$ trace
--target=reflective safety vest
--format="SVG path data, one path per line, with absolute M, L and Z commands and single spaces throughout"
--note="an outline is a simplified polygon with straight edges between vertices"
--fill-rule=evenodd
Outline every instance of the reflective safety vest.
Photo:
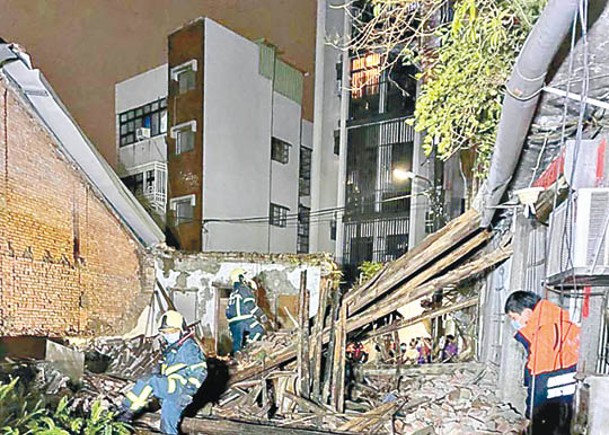
M 163 352 L 160 374 L 168 377 L 168 393 L 175 393 L 178 383 L 194 394 L 200 387 L 207 377 L 207 365 L 205 357 L 201 349 L 192 338 L 188 338 L 183 342 L 168 346 Z
M 225 313 L 229 323 L 250 319 L 259 316 L 263 314 L 262 310 L 257 306 L 255 297 L 251 289 L 245 284 L 240 282 L 234 284 Z
M 569 320 L 569 312 L 546 300 L 541 300 L 535 307 L 531 316 L 526 325 L 519 330 L 514 337 L 528 349 L 528 357 L 527 368 L 533 376 L 573 367 L 577 364 L 580 338 L 580 327 Z

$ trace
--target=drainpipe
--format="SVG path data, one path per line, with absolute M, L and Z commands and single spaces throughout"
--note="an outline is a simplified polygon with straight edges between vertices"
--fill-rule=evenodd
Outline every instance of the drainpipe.
M 495 208 L 500 202 L 507 188 L 519 160 L 522 148 L 538 103 L 549 65 L 569 31 L 578 9 L 579 0 L 550 0 L 528 37 L 517 59 L 507 86 L 495 145 L 484 193 L 481 227 L 489 227 L 495 213 Z

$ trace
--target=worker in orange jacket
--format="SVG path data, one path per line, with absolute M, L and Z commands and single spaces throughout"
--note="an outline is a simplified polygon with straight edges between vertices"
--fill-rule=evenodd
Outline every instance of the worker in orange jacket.
M 580 327 L 571 321 L 567 311 L 531 292 L 525 291 L 516 291 L 509 296 L 505 305 L 505 312 L 510 318 L 517 331 L 514 338 L 523 344 L 528 354 L 525 378 L 528 393 L 527 402 L 527 415 L 532 421 L 531 427 L 534 434 L 551 433 L 568 433 L 572 414 L 572 403 L 575 391 L 575 375 L 579 351 Z

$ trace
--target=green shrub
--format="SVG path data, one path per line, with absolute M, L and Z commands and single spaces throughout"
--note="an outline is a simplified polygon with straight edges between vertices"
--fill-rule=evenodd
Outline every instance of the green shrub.
M 63 397 L 54 409 L 48 406 L 40 393 L 26 389 L 16 378 L 7 383 L 0 383 L 0 435 L 26 435 L 30 434 L 57 435 L 126 435 L 131 433 L 130 427 L 126 424 L 114 421 L 115 416 L 112 412 L 104 410 L 99 401 L 94 402 L 90 411 L 80 416 L 78 411 L 69 407 L 69 398 Z

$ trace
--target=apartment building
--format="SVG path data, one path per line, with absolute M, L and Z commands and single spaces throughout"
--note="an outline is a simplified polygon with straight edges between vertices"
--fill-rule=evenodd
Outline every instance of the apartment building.
M 168 63 L 117 85 L 117 143 L 120 161 L 125 173 L 124 181 L 132 189 L 158 188 L 164 195 L 168 238 L 181 248 L 190 251 L 309 252 L 309 220 L 313 139 L 313 125 L 301 117 L 303 73 L 281 60 L 273 46 L 263 41 L 253 42 L 207 18 L 198 18 L 168 35 Z M 150 182 L 147 173 L 151 168 L 167 171 Z M 149 113 L 158 113 L 158 123 L 145 117 Z
M 319 186 L 326 185 L 325 189 L 314 188 L 311 229 L 313 250 L 331 250 L 345 270 L 348 279 L 354 279 L 358 265 L 365 261 L 385 262 L 397 258 L 441 225 L 449 217 L 461 212 L 463 191 L 462 178 L 458 170 L 458 158 L 444 164 L 424 155 L 420 136 L 407 121 L 413 116 L 418 88 L 414 68 L 396 61 L 391 68 L 384 68 L 385 54 L 372 51 L 353 52 L 344 49 L 345 36 L 352 32 L 350 17 L 359 12 L 345 13 L 344 2 L 337 0 L 320 0 L 318 4 L 316 57 L 314 179 Z M 453 203 L 458 203 L 459 210 L 455 212 Z
M 157 216 L 161 223 L 165 223 L 165 214 L 167 202 L 166 182 L 167 174 L 167 158 L 166 143 L 167 121 L 167 65 L 163 65 L 117 84 L 115 88 L 116 138 L 119 163 L 118 172 L 124 183 L 136 196 L 153 216 Z

